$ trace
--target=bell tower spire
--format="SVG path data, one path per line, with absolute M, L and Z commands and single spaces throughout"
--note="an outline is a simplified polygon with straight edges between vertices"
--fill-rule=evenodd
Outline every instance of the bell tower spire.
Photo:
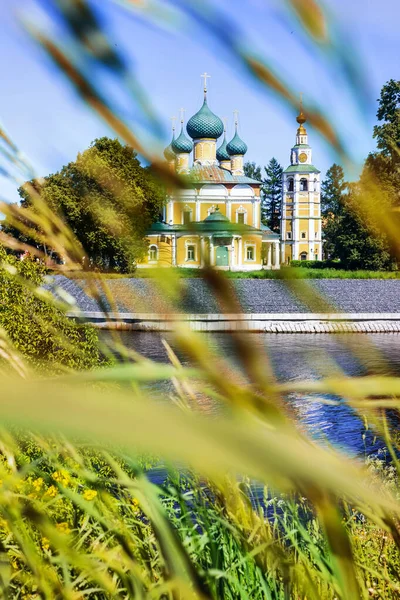
M 322 252 L 320 194 L 320 171 L 312 164 L 312 149 L 308 144 L 308 137 L 305 125 L 307 119 L 303 109 L 302 93 L 300 99 L 300 110 L 296 119 L 299 126 L 297 130 L 296 145 L 292 147 L 290 165 L 283 173 L 283 186 L 281 232 L 281 239 L 282 263 L 288 263 L 292 260 L 322 260 Z
M 299 114 L 296 119 L 299 125 L 297 132 L 296 141 L 296 145 L 304 144 L 308 144 L 308 138 L 307 131 L 304 125 L 306 123 L 307 119 L 303 111 L 303 92 L 300 95 L 300 110 Z

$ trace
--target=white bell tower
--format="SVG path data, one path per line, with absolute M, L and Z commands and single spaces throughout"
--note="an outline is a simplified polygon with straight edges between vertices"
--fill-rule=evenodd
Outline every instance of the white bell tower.
M 299 125 L 296 137 L 296 143 L 291 152 L 291 165 L 283 172 L 283 181 L 281 229 L 281 262 L 288 265 L 291 260 L 322 260 L 322 254 L 320 192 L 320 172 L 312 163 L 312 150 L 308 143 L 308 135 L 304 124 L 306 120 L 301 104 L 300 113 L 297 118 Z

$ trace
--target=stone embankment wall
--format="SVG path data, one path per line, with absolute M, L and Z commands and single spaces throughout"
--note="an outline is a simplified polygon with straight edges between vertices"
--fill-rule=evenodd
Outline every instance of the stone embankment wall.
M 240 331 L 252 333 L 377 333 L 381 332 L 394 333 L 400 332 L 400 314 L 274 314 L 201 314 L 148 314 L 118 313 L 86 312 L 84 313 L 69 313 L 71 318 L 80 318 L 102 329 L 113 329 L 139 331 L 155 331 L 164 332 L 173 331 L 177 326 L 184 325 L 189 326 L 191 330 L 205 332 L 227 332 Z
M 79 315 L 99 327 L 138 330 L 171 331 L 179 321 L 189 323 L 192 330 L 205 331 L 241 331 L 287 333 L 400 332 L 400 280 L 318 280 L 287 282 L 275 280 L 230 280 L 231 291 L 236 297 L 244 314 L 227 315 L 203 279 L 181 279 L 181 298 L 172 309 L 166 295 L 153 279 L 111 279 L 105 281 L 114 300 L 114 306 L 110 306 L 105 295 L 100 290 L 101 304 L 92 297 L 88 286 L 81 280 L 71 280 L 58 275 L 46 287 L 61 299 L 70 298 L 75 304 L 70 316 L 75 318 Z M 105 317 L 102 311 L 103 306 L 108 311 L 119 311 Z

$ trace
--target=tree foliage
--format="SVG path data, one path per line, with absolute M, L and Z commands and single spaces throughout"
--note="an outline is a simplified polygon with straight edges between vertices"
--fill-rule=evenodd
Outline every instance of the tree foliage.
M 262 180 L 261 171 L 261 167 L 254 162 L 247 161 L 244 165 L 244 172 L 246 176 L 261 182 Z
M 400 205 L 400 81 L 391 80 L 382 87 L 377 114 L 379 124 L 374 127 L 374 137 L 377 141 L 378 151 L 370 154 L 367 158 L 359 181 L 355 184 L 347 184 L 344 179 L 343 169 L 336 164 L 330 168 L 322 185 L 322 213 L 324 220 L 325 251 L 330 258 L 339 258 L 346 268 L 375 270 L 392 268 L 395 264 L 394 249 L 382 224 L 387 219 L 396 219 L 395 207 Z
M 79 155 L 76 160 L 63 167 L 60 171 L 45 178 L 44 184 L 40 189 L 41 197 L 56 213 L 60 214 L 74 233 L 86 252 L 89 266 L 106 270 L 113 270 L 124 272 L 131 270 L 146 251 L 147 246 L 145 238 L 146 230 L 159 215 L 163 205 L 165 196 L 164 190 L 153 175 L 150 167 L 142 167 L 134 150 L 121 144 L 118 140 L 104 137 L 94 141 L 89 148 Z M 22 206 L 32 206 L 32 200 L 25 186 L 19 189 Z M 31 182 L 35 186 L 38 190 L 38 182 Z
M 264 169 L 265 173 L 265 177 L 263 181 L 262 217 L 263 221 L 269 226 L 272 231 L 276 232 L 280 232 L 281 203 L 282 201 L 282 181 L 283 169 L 277 160 L 273 157 Z
M 340 229 L 342 216 L 345 209 L 344 200 L 344 195 L 348 185 L 345 181 L 343 168 L 339 165 L 333 164 L 327 172 L 321 187 L 321 214 L 323 218 L 324 240 L 324 251 L 327 258 L 337 258 L 335 250 L 337 241 L 337 235 Z
M 272 231 L 279 232 L 280 228 L 281 205 L 282 197 L 282 175 L 283 171 L 282 167 L 276 159 L 272 158 L 266 167 L 262 167 L 253 162 L 246 162 L 244 166 L 245 175 L 261 182 L 261 206 L 262 220 Z
M 377 114 L 379 124 L 375 126 L 373 135 L 377 142 L 377 146 L 381 153 L 396 162 L 399 163 L 400 139 L 400 80 L 396 81 L 391 79 L 382 87 Z
M 14 349 L 31 363 L 37 366 L 67 367 L 77 369 L 92 368 L 99 365 L 102 360 L 99 350 L 97 332 L 93 327 L 86 325 L 78 325 L 67 318 L 63 312 L 38 295 L 37 290 L 44 282 L 44 268 L 41 264 L 30 259 L 19 260 L 13 256 L 7 255 L 4 249 L 0 246 L 0 261 L 2 265 L 0 272 L 0 327 L 11 342 Z

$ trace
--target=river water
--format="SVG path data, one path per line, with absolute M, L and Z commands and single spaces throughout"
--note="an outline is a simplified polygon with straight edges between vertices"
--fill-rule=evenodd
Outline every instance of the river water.
M 269 357 L 277 379 L 281 382 L 287 382 L 316 379 L 328 374 L 332 375 L 335 369 L 349 375 L 358 376 L 378 374 L 400 375 L 400 334 L 374 334 L 367 336 L 363 334 L 348 335 L 310 334 L 246 334 L 248 343 L 255 345 L 256 349 Z M 331 444 L 351 455 L 360 457 L 366 454 L 376 453 L 383 444 L 370 430 L 366 431 L 363 421 L 341 400 L 337 406 L 328 405 L 321 402 L 321 398 L 291 393 L 285 398 L 300 426 L 311 436 L 324 444 Z M 167 354 L 162 342 L 163 337 L 174 348 L 173 335 L 143 332 L 122 332 L 123 341 L 126 346 L 139 352 L 146 357 L 157 361 L 168 362 Z M 229 360 L 233 371 L 240 369 L 234 358 L 232 338 L 229 334 L 203 334 L 212 349 L 218 349 L 221 355 Z M 172 383 L 156 384 L 166 396 L 172 391 Z M 208 412 L 218 411 L 218 407 L 207 401 L 201 408 Z M 184 366 L 190 364 L 186 357 L 177 353 Z M 392 418 L 392 427 L 400 427 L 394 414 Z

